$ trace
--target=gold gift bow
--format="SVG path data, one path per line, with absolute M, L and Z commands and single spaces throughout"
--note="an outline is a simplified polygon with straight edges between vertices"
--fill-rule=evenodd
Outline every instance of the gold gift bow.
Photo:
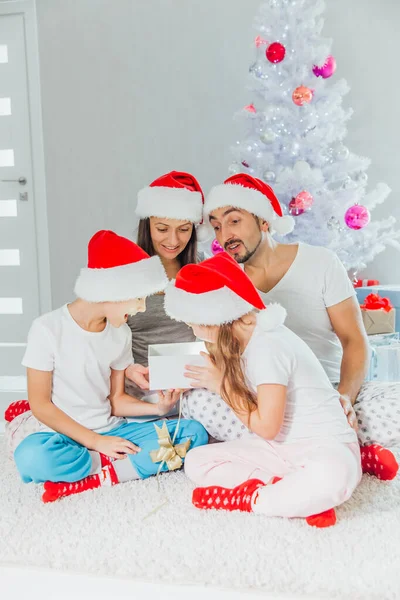
M 189 438 L 186 442 L 174 445 L 167 427 L 166 421 L 164 421 L 162 427 L 158 427 L 155 423 L 154 425 L 157 434 L 159 445 L 158 449 L 150 452 L 151 460 L 155 463 L 161 462 L 161 469 L 164 462 L 170 471 L 178 469 L 182 467 L 183 463 L 182 459 L 185 457 L 190 447 L 191 439 Z M 174 434 L 174 441 L 176 436 Z
M 180 396 L 179 404 L 179 408 L 178 421 L 174 433 L 171 443 L 172 447 L 174 447 L 174 443 L 178 433 L 180 425 L 181 419 L 182 401 L 183 395 L 183 391 Z M 160 510 L 164 506 L 169 503 L 169 499 L 165 496 L 164 502 L 156 507 L 145 516 L 142 518 L 145 520 Z M 157 472 L 156 477 L 158 492 L 162 491 L 161 490 L 159 476 L 165 461 L 166 460 L 162 460 L 159 467 Z M 155 424 L 156 430 L 163 428 L 159 428 Z M 190 444 L 190 438 L 186 443 Z M 166 426 L 166 422 L 162 425 Z M 151 451 L 153 452 L 159 452 L 158 451 Z M 167 431 L 169 436 L 168 428 Z

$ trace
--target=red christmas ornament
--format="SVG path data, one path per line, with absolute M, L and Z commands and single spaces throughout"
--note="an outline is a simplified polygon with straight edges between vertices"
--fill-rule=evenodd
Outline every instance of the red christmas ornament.
M 286 50 L 282 44 L 278 42 L 274 42 L 268 46 L 266 50 L 266 57 L 270 62 L 275 64 L 283 61 L 285 56 Z
M 313 93 L 311 89 L 305 86 L 298 86 L 294 91 L 292 95 L 292 97 L 293 101 L 296 105 L 301 106 L 306 103 L 310 103 L 313 97 Z
M 244 107 L 244 110 L 249 111 L 247 112 L 255 113 L 257 112 L 255 107 L 254 104 L 249 104 Z

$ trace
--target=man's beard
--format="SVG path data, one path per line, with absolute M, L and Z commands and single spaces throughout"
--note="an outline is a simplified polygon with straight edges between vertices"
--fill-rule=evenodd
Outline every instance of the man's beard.
M 241 257 L 235 257 L 236 262 L 239 264 L 243 264 L 247 262 L 254 255 L 258 249 L 262 241 L 262 236 L 260 236 L 260 238 L 257 244 L 253 250 L 249 250 L 242 240 L 238 239 L 232 240 L 226 243 L 224 248 L 226 252 L 227 251 L 227 247 L 232 244 L 237 243 L 241 243 L 246 250 L 246 251 L 245 255 Z

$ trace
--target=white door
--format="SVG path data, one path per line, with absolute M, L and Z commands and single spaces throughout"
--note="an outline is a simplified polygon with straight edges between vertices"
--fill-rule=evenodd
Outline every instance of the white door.
M 38 146 L 34 136 L 39 124 L 32 121 L 37 117 L 37 99 L 33 98 L 35 86 L 31 90 L 32 73 L 29 73 L 29 65 L 35 48 L 27 34 L 29 25 L 33 25 L 34 6 L 32 2 L 0 2 L 0 389 L 3 393 L 0 399 L 0 409 L 4 408 L 4 403 L 16 397 L 24 388 L 22 377 L 24 372 L 21 362 L 30 325 L 41 312 L 46 303 L 40 301 L 40 291 L 38 235 L 38 224 L 43 217 L 43 198 L 41 203 L 36 202 L 37 183 L 34 179 L 44 177 L 40 167 L 33 168 L 33 154 Z M 32 11 L 27 15 L 27 9 Z

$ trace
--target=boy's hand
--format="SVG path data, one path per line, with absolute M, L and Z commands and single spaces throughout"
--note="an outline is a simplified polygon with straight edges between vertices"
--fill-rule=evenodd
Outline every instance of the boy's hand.
M 125 371 L 125 376 L 134 383 L 142 390 L 149 390 L 149 368 L 139 364 L 131 364 Z
M 181 394 L 184 390 L 177 389 L 179 390 L 173 390 L 159 391 L 158 393 L 159 397 L 159 401 L 156 406 L 158 410 L 157 413 L 160 416 L 167 414 L 176 404 L 179 400 Z
M 97 435 L 92 449 L 115 459 L 125 459 L 127 454 L 137 454 L 141 449 L 130 441 L 120 437 Z
M 205 358 L 206 366 L 185 365 L 187 371 L 183 374 L 189 379 L 191 379 L 190 384 L 193 388 L 205 388 L 212 392 L 219 394 L 222 382 L 222 374 L 213 363 L 208 353 L 203 352 L 199 353 Z

